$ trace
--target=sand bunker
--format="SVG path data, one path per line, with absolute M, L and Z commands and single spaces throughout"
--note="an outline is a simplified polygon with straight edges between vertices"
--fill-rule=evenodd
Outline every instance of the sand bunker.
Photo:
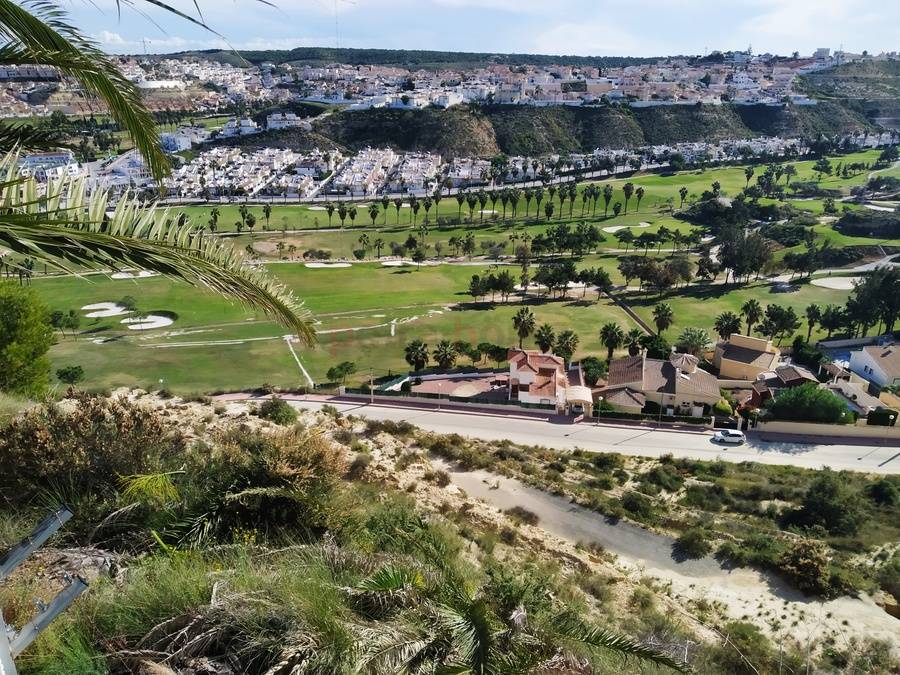
M 604 232 L 613 233 L 617 232 L 624 229 L 635 228 L 643 228 L 650 227 L 650 223 L 645 222 L 641 222 L 636 225 L 627 225 L 611 226 L 602 228 Z
M 121 320 L 121 323 L 127 325 L 128 329 L 142 331 L 165 327 L 174 324 L 174 319 L 165 316 L 149 314 L 143 317 L 132 317 Z
M 114 302 L 102 302 L 83 306 L 81 309 L 88 312 L 84 315 L 88 318 L 99 318 L 116 316 L 128 313 L 130 311 Z
M 848 276 L 846 277 L 832 277 L 814 278 L 810 283 L 814 285 L 830 289 L 839 290 L 852 290 L 855 282 L 862 278 L 858 276 Z
M 126 279 L 145 278 L 158 276 L 158 273 L 145 270 L 141 270 L 136 272 L 117 272 L 110 275 L 112 279 Z
M 391 260 L 389 261 L 382 261 L 381 265 L 385 267 L 401 267 L 407 265 L 411 265 L 415 263 L 403 260 Z
M 339 262 L 333 263 L 315 262 L 305 263 L 305 268 L 315 269 L 338 268 L 347 268 L 352 267 L 350 263 Z
M 492 215 L 496 213 L 498 213 L 494 210 L 481 210 L 480 213 L 484 215 Z
M 308 210 L 317 211 L 325 211 L 326 209 L 325 207 L 321 206 L 312 206 L 308 207 Z

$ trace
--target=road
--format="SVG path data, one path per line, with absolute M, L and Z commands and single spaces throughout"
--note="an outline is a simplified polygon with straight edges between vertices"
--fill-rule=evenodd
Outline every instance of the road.
M 711 441 L 711 432 L 665 430 L 626 426 L 553 423 L 546 420 L 514 416 L 402 408 L 392 406 L 329 401 L 291 400 L 291 404 L 300 409 L 319 410 L 326 404 L 335 406 L 340 412 L 380 420 L 407 421 L 425 430 L 438 433 L 454 433 L 487 441 L 506 440 L 525 445 L 539 445 L 551 448 L 568 450 L 576 448 L 598 452 L 616 452 L 627 455 L 653 457 L 669 454 L 682 458 L 710 460 L 719 459 L 731 462 L 753 461 L 776 465 L 788 465 L 816 469 L 827 467 L 837 470 L 849 470 L 885 474 L 900 474 L 900 448 L 894 447 L 806 443 L 789 441 L 766 442 L 751 436 L 745 446 L 720 446 Z

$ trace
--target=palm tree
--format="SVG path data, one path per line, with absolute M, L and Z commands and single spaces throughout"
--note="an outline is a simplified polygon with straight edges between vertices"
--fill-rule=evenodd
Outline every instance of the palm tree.
M 345 228 L 344 227 L 345 221 L 348 214 L 348 209 L 345 204 L 341 203 L 338 208 L 338 214 L 341 225 L 341 229 Z
M 750 336 L 753 325 L 757 324 L 762 318 L 763 314 L 763 310 L 759 302 L 755 299 L 749 299 L 741 306 L 741 315 L 745 318 L 747 325 L 746 334 Z
M 684 203 L 687 197 L 689 192 L 687 187 L 683 186 L 679 189 L 680 204 L 679 209 L 683 208 Z
M 272 207 L 270 203 L 265 203 L 262 208 L 266 225 L 264 229 L 269 230 L 270 218 L 272 210 Z
M 640 212 L 639 211 L 641 202 L 644 196 L 645 192 L 644 188 L 642 186 L 638 186 L 635 192 L 636 202 L 636 211 Z
M 816 324 L 820 322 L 822 315 L 821 308 L 815 304 L 810 304 L 805 309 L 805 314 L 808 324 L 807 343 L 811 338 L 811 334 Z
M 746 180 L 745 184 L 745 188 L 749 186 L 749 182 L 752 178 L 755 172 L 753 166 L 747 166 L 744 170 L 745 180 Z
M 375 222 L 379 213 L 379 208 L 377 204 L 373 202 L 368 208 L 368 213 L 372 221 L 372 226 L 375 227 Z
M 602 194 L 604 202 L 604 218 L 608 217 L 609 206 L 614 194 L 614 188 L 610 183 L 606 183 L 603 188 Z
M 396 621 L 360 622 L 354 630 L 359 655 L 351 672 L 382 673 L 464 673 L 474 675 L 490 675 L 496 673 L 576 672 L 560 664 L 581 662 L 585 653 L 607 652 L 686 672 L 687 666 L 633 639 L 593 626 L 555 599 L 537 600 L 527 584 L 511 584 L 492 575 L 485 575 L 485 580 L 475 580 L 452 565 L 443 546 L 431 543 L 424 537 L 414 537 L 426 561 L 422 564 L 399 558 L 384 563 L 355 587 L 340 589 L 360 606 L 397 617 Z M 579 664 L 578 672 L 586 672 Z
M 383 224 L 386 225 L 387 213 L 389 209 L 390 203 L 390 199 L 387 195 L 383 195 L 381 199 L 381 204 L 384 215 L 383 220 Z
M 448 340 L 444 339 L 439 342 L 434 350 L 432 355 L 440 370 L 449 370 L 455 365 L 458 354 L 452 343 Z
M 536 324 L 535 316 L 531 309 L 527 307 L 523 307 L 513 316 L 513 325 L 519 339 L 518 345 L 521 350 L 523 340 L 531 335 L 534 331 Z
M 658 303 L 653 310 L 653 320 L 658 333 L 660 334 L 666 331 L 672 324 L 674 320 L 674 315 L 670 305 L 666 303 Z
M 677 345 L 686 352 L 694 356 L 699 356 L 709 348 L 710 342 L 709 335 L 706 330 L 694 327 L 688 327 L 682 332 L 677 341 Z
M 544 323 L 535 330 L 535 341 L 540 351 L 546 353 L 550 351 L 555 341 L 555 332 L 551 324 L 547 323 Z
M 625 334 L 624 345 L 627 346 L 630 357 L 639 354 L 641 348 L 640 341 L 645 335 L 643 330 L 635 327 L 631 329 Z
M 607 360 L 611 361 L 614 351 L 623 345 L 625 341 L 625 333 L 619 325 L 613 322 L 609 322 L 602 326 L 600 332 L 600 337 L 601 343 L 607 347 L 608 353 Z
M 331 202 L 327 202 L 324 207 L 327 215 L 329 226 L 331 228 L 332 221 L 332 217 L 334 213 L 335 209 L 335 205 Z
M 384 240 L 379 237 L 374 240 L 373 245 L 376 251 L 377 257 L 380 258 L 382 250 L 385 244 Z
M 723 341 L 728 339 L 731 335 L 740 331 L 741 325 L 741 317 L 737 314 L 730 311 L 726 311 L 717 316 L 714 323 L 714 328 L 716 332 Z
M 797 175 L 797 170 L 795 166 L 789 163 L 784 169 L 784 173 L 786 178 L 786 185 L 789 185 L 791 178 Z
M 403 205 L 403 201 L 400 197 L 396 197 L 393 202 L 396 210 L 397 218 L 397 224 L 400 225 L 400 212 Z
M 623 191 L 625 200 L 624 203 L 624 212 L 626 216 L 628 212 L 628 204 L 634 192 L 635 187 L 632 182 L 628 182 L 623 185 Z
M 567 329 L 558 335 L 554 343 L 554 350 L 557 355 L 563 358 L 566 363 L 570 363 L 573 355 L 579 344 L 579 337 L 574 331 Z
M 427 365 L 429 358 L 429 353 L 427 344 L 420 339 L 415 339 L 405 345 L 404 353 L 404 357 L 407 363 L 412 367 L 414 371 L 420 371 Z

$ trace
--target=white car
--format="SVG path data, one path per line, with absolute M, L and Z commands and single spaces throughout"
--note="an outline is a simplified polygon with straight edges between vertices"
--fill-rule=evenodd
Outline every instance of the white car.
M 722 430 L 715 433 L 712 440 L 715 442 L 738 445 L 745 443 L 746 439 L 743 432 L 735 430 Z

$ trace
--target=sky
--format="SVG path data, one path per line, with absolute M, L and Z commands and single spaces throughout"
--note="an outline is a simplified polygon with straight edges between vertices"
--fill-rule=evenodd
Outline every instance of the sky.
M 147 0 L 122 0 L 121 14 L 114 0 L 62 0 L 74 23 L 110 53 L 144 53 L 156 53 L 231 46 L 236 49 L 287 49 L 300 46 L 323 46 L 553 54 L 655 56 L 704 53 L 714 50 L 742 50 L 752 45 L 753 53 L 808 54 L 818 47 L 875 53 L 900 50 L 900 1 L 883 0 L 271 0 L 271 5 L 257 0 L 197 0 L 203 18 L 214 33 L 153 7 Z M 192 17 L 198 16 L 192 0 L 166 0 Z

